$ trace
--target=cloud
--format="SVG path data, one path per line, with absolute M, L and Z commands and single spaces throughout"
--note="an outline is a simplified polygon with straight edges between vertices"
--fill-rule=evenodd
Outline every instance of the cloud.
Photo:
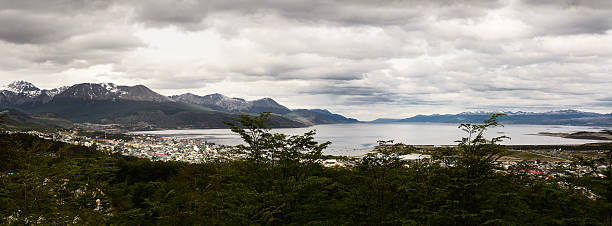
M 0 11 L 0 39 L 8 42 L 20 44 L 39 44 L 55 42 L 67 39 L 71 36 L 79 33 L 79 29 L 77 24 L 67 18 L 60 18 L 48 15 L 25 15 L 18 11 L 2 10 L 4 11 Z
M 30 80 L 46 89 L 74 82 L 112 82 L 129 85 L 144 84 L 167 95 L 188 92 L 204 94 L 217 92 L 248 99 L 271 97 L 291 107 L 325 108 L 365 120 L 381 117 L 406 117 L 414 114 L 499 109 L 552 110 L 556 108 L 575 108 L 605 112 L 610 110 L 608 87 L 612 86 L 612 48 L 605 43 L 612 43 L 612 5 L 611 1 L 563 0 L 559 1 L 503 0 L 496 1 L 416 0 L 397 1 L 339 0 L 300 1 L 296 0 L 231 1 L 161 0 L 48 0 L 43 4 L 34 0 L 0 0 L 0 49 L 5 55 L 0 61 L 0 82 L 6 83 L 16 79 Z
M 264 0 L 260 1 L 238 0 L 231 1 L 215 0 L 205 1 L 183 0 L 179 1 L 163 0 L 139 1 L 120 1 L 119 4 L 134 8 L 136 13 L 134 20 L 155 27 L 174 26 L 192 30 L 203 29 L 201 22 L 209 17 L 219 13 L 231 13 L 254 16 L 259 16 L 273 14 L 291 20 L 306 23 L 326 24 L 346 26 L 358 26 L 365 25 L 370 26 L 405 25 L 419 20 L 427 16 L 429 12 L 436 13 L 445 18 L 454 18 L 471 17 L 484 14 L 487 10 L 503 6 L 503 1 L 484 1 L 479 0 L 463 1 L 441 0 L 436 1 L 414 0 L 399 1 L 327 0 L 308 1 L 294 0 Z
M 47 15 L 66 16 L 71 16 L 90 15 L 91 12 L 105 10 L 112 6 L 115 3 L 111 0 L 46 0 L 43 2 L 36 0 L 21 0 L 17 1 L 9 0 L 0 0 L 0 4 L 2 7 L 2 11 L 16 11 L 25 14 Z
M 594 100 L 594 105 L 602 107 L 608 107 L 606 108 L 612 107 L 612 96 L 608 97 L 595 99 L 597 100 L 595 102 Z
M 116 16 L 120 14 L 124 15 L 125 11 L 109 8 L 114 4 L 110 1 L 80 1 L 58 0 L 46 1 L 44 5 L 37 1 L 23 0 L 25 1 L 0 1 L 2 8 L 0 12 L 0 46 L 6 51 L 14 53 L 6 56 L 0 64 L 5 66 L 1 69 L 8 70 L 32 68 L 38 72 L 45 71 L 51 73 L 68 70 L 72 68 L 81 68 L 104 64 L 115 63 L 119 61 L 122 53 L 144 46 L 141 40 L 137 39 L 133 34 L 132 26 L 121 22 L 125 19 Z M 19 77 L 23 75 L 11 75 Z

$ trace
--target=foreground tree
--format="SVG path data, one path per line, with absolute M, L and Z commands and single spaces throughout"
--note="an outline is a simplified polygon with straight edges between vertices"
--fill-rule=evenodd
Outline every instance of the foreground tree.
M 575 189 L 602 202 L 602 206 L 601 215 L 605 217 L 608 225 L 612 225 L 612 144 L 607 144 L 602 156 L 598 158 L 591 158 L 577 155 L 573 157 L 572 166 L 575 170 L 577 166 L 583 166 L 588 168 L 587 173 L 581 173 L 579 172 L 564 180 L 569 184 L 573 185 Z
M 377 146 L 374 151 L 367 154 L 360 160 L 356 166 L 356 177 L 359 183 L 358 190 L 361 201 L 358 212 L 364 215 L 367 224 L 373 225 L 396 224 L 404 224 L 399 218 L 393 216 L 394 209 L 397 209 L 400 204 L 396 198 L 402 192 L 403 181 L 407 180 L 406 169 L 410 163 L 402 158 L 403 155 L 409 154 L 414 152 L 416 148 L 399 143 L 395 143 L 391 140 L 387 141 L 379 141 Z
M 270 123 L 269 124 L 270 113 L 266 112 L 256 116 L 241 114 L 231 120 L 235 122 L 224 122 L 229 125 L 232 132 L 237 133 L 247 145 L 240 144 L 237 147 L 252 160 L 257 163 L 269 162 L 274 165 L 279 164 L 286 164 L 304 161 L 311 163 L 322 157 L 322 152 L 331 142 L 327 142 L 320 144 L 314 140 L 315 131 L 313 130 L 301 135 L 297 135 L 289 136 L 285 134 L 271 132 Z
M 293 221 L 296 216 L 290 214 L 304 201 L 300 199 L 300 193 L 304 193 L 303 189 L 310 183 L 314 173 L 320 170 L 321 166 L 318 161 L 323 158 L 322 152 L 331 142 L 320 144 L 314 140 L 315 131 L 310 131 L 302 135 L 289 135 L 271 132 L 269 121 L 270 113 L 263 113 L 257 116 L 245 115 L 239 115 L 232 120 L 235 122 L 225 122 L 230 126 L 231 130 L 241 136 L 246 145 L 241 144 L 237 146 L 241 153 L 246 155 L 246 165 L 249 178 L 255 178 L 255 193 L 244 193 L 246 197 L 250 196 L 261 205 L 251 206 L 245 206 L 251 211 L 255 211 L 256 215 L 245 216 L 258 222 L 270 224 L 285 224 Z
M 491 173 L 491 170 L 495 168 L 495 162 L 504 154 L 507 148 L 499 143 L 505 139 L 510 139 L 508 136 L 502 136 L 494 137 L 490 139 L 486 139 L 484 135 L 488 128 L 503 126 L 497 122 L 497 118 L 504 114 L 494 114 L 491 118 L 484 121 L 483 124 L 462 124 L 458 127 L 468 134 L 467 136 L 458 141 L 458 147 L 456 148 L 457 166 L 465 169 L 468 177 L 476 179 Z
M 493 170 L 496 168 L 495 162 L 501 157 L 506 150 L 505 146 L 498 144 L 505 139 L 509 139 L 509 137 L 503 136 L 496 137 L 489 139 L 485 138 L 485 133 L 488 129 L 493 127 L 502 126 L 497 122 L 497 118 L 503 114 L 493 114 L 491 118 L 486 120 L 481 124 L 462 124 L 458 127 L 463 130 L 467 135 L 460 140 L 456 141 L 458 143 L 457 147 L 451 148 L 443 148 L 434 153 L 434 157 L 442 161 L 448 167 L 449 179 L 449 189 L 452 199 L 447 202 L 454 207 L 453 213 L 455 221 L 467 225 L 483 223 L 486 219 L 491 217 L 487 214 L 496 211 L 487 206 L 490 201 L 495 199 L 495 192 L 488 190 L 495 185 L 490 183 L 495 181 L 497 177 Z

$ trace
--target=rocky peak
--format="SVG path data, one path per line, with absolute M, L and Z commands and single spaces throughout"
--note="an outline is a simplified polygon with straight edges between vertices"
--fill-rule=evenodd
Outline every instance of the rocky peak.
M 270 112 L 283 114 L 291 111 L 287 108 L 279 104 L 271 98 L 266 98 L 250 101 L 240 98 L 233 98 L 217 93 L 201 96 L 190 93 L 180 95 L 172 96 L 170 97 L 174 100 L 180 102 L 192 104 L 203 105 L 218 110 L 230 112 L 244 112 L 251 113 Z
M 159 94 L 142 85 L 130 86 L 118 86 L 112 83 L 80 83 L 72 86 L 57 95 L 59 97 L 86 100 L 110 100 L 114 101 L 119 100 L 147 101 L 160 102 L 172 101 L 169 98 Z
M 43 103 L 49 100 L 50 98 L 44 94 L 45 90 L 41 90 L 35 86 L 31 83 L 24 81 L 17 81 L 9 84 L 5 86 L 0 88 L 0 105 L 15 106 L 27 105 L 39 103 Z
M 263 99 L 254 100 L 248 102 L 252 105 L 251 109 L 257 109 L 256 112 L 263 111 L 269 111 L 275 113 L 280 113 L 282 114 L 290 112 L 290 109 L 282 105 L 281 105 L 274 100 L 270 98 L 261 98 Z
M 207 95 L 202 98 L 205 104 L 218 106 L 227 111 L 234 112 L 241 112 L 248 111 L 250 104 L 244 100 L 243 99 L 227 97 L 227 96 L 217 93 L 213 94 Z
M 61 86 L 63 87 L 56 88 L 49 90 L 44 90 L 42 91 L 50 97 L 53 97 L 71 87 L 67 86 Z
M 7 85 L 5 90 L 8 90 L 17 93 L 29 92 L 36 91 L 40 91 L 40 89 L 35 86 L 31 83 L 26 81 L 16 81 Z
M 93 83 L 82 83 L 80 84 L 76 84 L 70 87 L 64 91 L 57 95 L 57 97 L 62 97 L 62 98 L 66 97 L 78 99 L 89 100 L 96 100 L 111 99 L 113 95 L 112 94 L 107 87 L 102 86 L 101 84 Z
M 147 87 L 143 85 L 129 86 L 114 86 L 114 84 L 110 84 L 112 85 L 110 91 L 116 93 L 123 99 L 139 101 L 144 101 L 163 102 L 172 101 L 171 99 L 165 96 L 159 94 L 153 91 Z
M 9 84 L 4 87 L 0 88 L 6 91 L 12 92 L 18 95 L 22 95 L 31 98 L 41 95 L 41 90 L 35 86 L 31 83 L 26 81 L 16 81 Z
M 214 101 L 225 101 L 234 99 L 229 97 L 228 97 L 222 94 L 216 93 L 212 94 L 211 94 L 203 96 L 203 98 Z

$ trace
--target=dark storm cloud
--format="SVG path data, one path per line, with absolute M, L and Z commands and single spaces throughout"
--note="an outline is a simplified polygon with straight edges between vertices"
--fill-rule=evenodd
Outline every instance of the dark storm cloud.
M 105 9 L 114 3 L 110 0 L 46 0 L 42 1 L 38 0 L 0 0 L 0 5 L 2 6 L 2 10 L 14 10 L 31 12 L 36 13 L 40 13 L 67 14 L 71 15 L 78 14 L 85 14 L 91 11 Z
M 376 95 L 354 96 L 348 96 L 346 102 L 351 105 L 363 105 L 382 104 L 391 106 L 406 107 L 417 105 L 428 105 L 432 106 L 441 105 L 445 104 L 447 102 L 435 101 L 420 100 L 420 98 L 416 96 L 405 96 L 397 94 L 395 95 Z
M 353 86 L 339 85 L 328 85 L 330 86 L 316 87 L 308 90 L 304 90 L 302 93 L 310 95 L 320 95 L 337 96 L 342 97 L 346 99 L 345 101 L 351 105 L 360 105 L 378 103 L 392 103 L 397 101 L 397 94 L 392 92 L 391 92 L 375 87 Z
M 320 95 L 318 94 L 332 95 L 355 96 L 378 95 L 386 96 L 390 96 L 394 95 L 394 94 L 379 88 L 372 87 L 356 86 L 329 85 L 329 86 L 318 87 L 311 89 L 302 91 L 302 93 L 309 94 Z
M 550 21 L 540 20 L 543 22 L 536 22 L 532 24 L 545 29 L 540 32 L 542 34 L 554 34 L 558 35 L 575 34 L 583 34 L 596 33 L 601 34 L 612 28 L 612 23 L 609 12 L 601 11 L 594 9 L 594 15 L 586 17 L 580 17 L 562 18 L 556 19 L 556 22 Z
M 425 93 L 409 93 L 409 94 L 391 91 L 381 87 L 344 85 L 339 84 L 335 85 L 330 85 L 317 87 L 313 87 L 308 90 L 304 90 L 299 93 L 310 95 L 315 95 L 336 96 L 344 99 L 344 103 L 350 105 L 358 105 L 379 104 L 403 106 L 416 105 L 440 105 L 442 102 L 427 100 L 422 99 L 421 95 Z
M 51 15 L 34 15 L 18 11 L 4 10 L 0 12 L 0 40 L 20 44 L 44 44 L 64 40 L 82 31 L 79 24 L 67 18 L 59 17 Z
M 142 41 L 132 36 L 116 33 L 106 33 L 101 32 L 97 33 L 93 33 L 76 36 L 57 44 L 48 46 L 38 54 L 30 56 L 29 59 L 35 62 L 48 62 L 56 64 L 68 64 L 76 60 L 86 60 L 90 64 L 102 64 L 107 63 L 111 60 L 118 61 L 116 54 L 130 50 L 144 45 Z
M 98 26 L 101 24 L 92 24 L 90 18 L 93 11 L 103 10 L 110 6 L 113 2 L 104 0 L 47 0 L 43 1 L 33 0 L 0 0 L 0 40 L 18 44 L 43 44 L 57 42 L 68 39 L 73 36 L 89 32 L 94 29 L 92 26 Z
M 525 4 L 533 6 L 540 6 L 560 8 L 566 8 L 585 7 L 595 9 L 612 9 L 612 1 L 605 1 L 583 0 L 520 0 Z
M 522 0 L 523 6 L 518 6 L 524 13 L 518 17 L 534 26 L 540 29 L 536 32 L 541 35 L 562 35 L 573 34 L 596 33 L 603 33 L 612 28 L 612 20 L 610 20 L 610 10 L 612 10 L 612 1 L 578 0 Z
M 477 92 L 499 92 L 518 91 L 540 91 L 541 89 L 533 87 L 503 87 L 488 85 L 484 85 L 480 84 L 476 87 L 471 87 L 470 89 Z
M 596 100 L 593 104 L 597 106 L 610 107 L 612 107 L 612 97 L 609 97 L 605 98 L 600 98 Z
M 202 28 L 202 21 L 206 16 L 208 12 L 208 8 L 207 1 L 184 1 L 162 0 L 155 0 L 153 1 L 149 1 L 145 3 L 141 2 L 131 2 L 136 10 L 137 15 L 135 19 L 143 22 L 148 25 L 160 27 L 173 25 L 195 30 Z
M 98 64 L 103 64 L 117 61 L 120 53 L 145 45 L 141 41 L 115 23 L 117 18 L 105 11 L 114 3 L 104 0 L 60 0 L 38 1 L 30 0 L 10 1 L 0 0 L 0 41 L 16 45 L 11 46 L 18 54 L 9 56 L 17 59 L 9 60 L 22 67 L 26 61 L 34 64 L 45 63 L 82 67 Z M 80 62 L 75 66 L 74 61 Z
M 209 14 L 221 12 L 232 12 L 240 14 L 247 14 L 260 15 L 273 13 L 292 20 L 307 22 L 326 22 L 334 24 L 351 25 L 404 25 L 416 22 L 429 13 L 429 9 L 454 5 L 459 7 L 445 12 L 442 16 L 447 18 L 466 17 L 483 14 L 485 10 L 502 6 L 501 1 L 491 1 L 479 0 L 467 1 L 443 0 L 437 1 L 417 0 L 395 1 L 374 1 L 366 0 L 362 1 L 330 0 L 305 1 L 293 0 L 266 0 L 260 1 L 240 0 L 228 1 L 224 0 L 194 1 L 153 0 L 151 1 L 127 1 L 120 4 L 130 4 L 135 8 L 137 13 L 136 20 L 152 26 L 164 26 L 171 25 L 183 27 L 191 30 L 201 28 L 200 24 Z

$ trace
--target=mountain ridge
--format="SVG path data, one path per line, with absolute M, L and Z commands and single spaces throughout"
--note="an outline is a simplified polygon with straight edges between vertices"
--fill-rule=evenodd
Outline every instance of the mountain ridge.
M 269 112 L 273 113 L 271 120 L 273 127 L 302 127 L 320 124 L 356 122 L 346 117 L 317 109 L 311 112 L 305 110 L 294 111 L 280 104 L 271 98 L 265 98 L 248 101 L 241 98 L 231 98 L 218 93 L 201 96 L 190 93 L 171 96 L 164 96 L 143 85 L 127 86 L 117 85 L 113 83 L 81 83 L 48 90 L 40 89 L 31 83 L 24 81 L 16 81 L 4 87 L 0 92 L 0 109 L 15 109 L 30 114 L 50 113 L 64 119 L 77 123 L 118 123 L 136 125 L 141 128 L 160 129 L 191 128 L 227 128 L 222 122 L 231 120 L 234 114 L 256 114 L 264 112 Z
M 185 93 L 185 94 L 170 96 L 170 99 L 180 102 L 206 106 L 214 109 L 226 111 L 234 113 L 254 113 L 269 112 L 281 114 L 289 113 L 291 110 L 286 107 L 279 104 L 271 98 L 265 98 L 249 101 L 247 101 L 241 98 L 228 97 L 222 94 L 217 93 L 201 96 L 191 93 Z
M 185 94 L 170 96 L 171 99 L 180 102 L 202 106 L 217 110 L 236 113 L 256 114 L 264 112 L 269 112 L 279 114 L 307 125 L 343 123 L 355 123 L 360 121 L 352 118 L 347 118 L 341 115 L 332 113 L 325 109 L 290 109 L 280 104 L 271 98 L 264 98 L 248 101 L 241 98 L 230 97 L 217 93 L 201 96 L 191 93 L 185 93 Z
M 495 111 L 463 112 L 456 114 L 446 114 L 416 115 L 412 117 L 399 119 L 381 118 L 369 122 L 372 123 L 390 123 L 413 122 L 440 123 L 480 123 L 495 114 L 504 114 L 498 118 L 498 121 L 504 124 L 562 125 L 589 126 L 612 126 L 612 113 L 608 114 L 581 111 L 572 109 L 566 109 L 564 110 L 558 110 L 543 112 L 505 111 L 507 112 Z

